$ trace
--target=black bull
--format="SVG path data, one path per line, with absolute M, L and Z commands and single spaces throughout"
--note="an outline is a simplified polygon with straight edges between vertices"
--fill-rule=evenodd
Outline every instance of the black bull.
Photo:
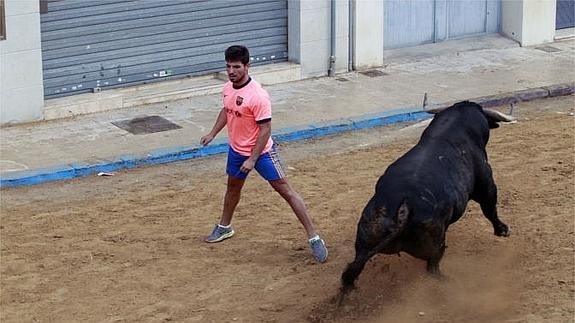
M 439 274 L 439 263 L 444 253 L 446 231 L 449 225 L 457 221 L 463 215 L 469 199 L 479 203 L 486 218 L 492 223 L 495 236 L 509 236 L 509 229 L 498 217 L 496 205 L 497 199 L 497 188 L 494 182 L 485 147 L 489 138 L 490 128 L 498 128 L 498 121 L 512 121 L 511 117 L 486 109 L 475 103 L 464 101 L 456 104 L 436 114 L 416 145 L 404 155 L 390 165 L 377 182 L 374 194 L 365 207 L 358 224 L 355 248 L 355 260 L 349 263 L 341 278 L 344 292 L 349 291 L 368 260 L 377 253 L 396 254 L 402 251 L 427 262 L 427 271 L 434 274 Z

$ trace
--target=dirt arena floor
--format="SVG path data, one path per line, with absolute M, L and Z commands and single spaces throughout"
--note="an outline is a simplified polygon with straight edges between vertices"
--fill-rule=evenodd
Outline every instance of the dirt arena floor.
M 292 185 L 304 198 L 316 224 L 329 245 L 330 257 L 326 264 L 316 264 L 310 255 L 303 230 L 286 203 L 259 177 L 251 175 L 234 219 L 236 236 L 220 244 L 205 244 L 201 239 L 208 234 L 219 217 L 225 187 L 224 156 L 117 172 L 114 177 L 93 177 L 1 191 L 1 262 L 1 322 L 434 322 L 573 322 L 575 313 L 574 250 L 575 211 L 574 161 L 575 107 L 574 96 L 537 101 L 515 107 L 519 122 L 493 130 L 488 150 L 499 189 L 499 214 L 512 230 L 510 238 L 497 238 L 475 202 L 470 203 L 465 216 L 448 230 L 446 254 L 440 266 L 447 279 L 439 281 L 426 275 L 424 262 L 406 255 L 373 257 L 357 281 L 357 287 L 339 307 L 334 302 L 343 268 L 353 259 L 356 224 L 361 211 L 385 168 L 414 144 L 426 123 L 396 125 L 279 146 Z

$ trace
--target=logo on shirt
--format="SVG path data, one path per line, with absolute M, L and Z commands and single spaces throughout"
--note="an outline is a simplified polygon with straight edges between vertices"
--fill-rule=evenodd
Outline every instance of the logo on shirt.
M 237 96 L 236 99 L 236 105 L 239 106 L 243 103 L 243 97 L 239 96 Z
M 236 117 L 240 117 L 243 115 L 238 111 L 237 111 L 231 109 L 227 109 L 226 107 L 226 113 L 233 115 L 235 115 Z

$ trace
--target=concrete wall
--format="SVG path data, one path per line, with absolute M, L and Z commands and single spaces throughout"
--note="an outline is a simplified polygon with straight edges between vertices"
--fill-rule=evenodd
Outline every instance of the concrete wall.
M 384 58 L 383 54 L 384 42 L 383 31 L 384 1 L 380 0 L 354 0 L 352 9 L 354 25 L 352 38 L 353 42 L 354 67 L 358 70 L 366 69 L 371 67 L 382 66 Z
M 545 43 L 553 41 L 555 33 L 556 1 L 552 0 L 503 0 L 502 5 L 502 24 L 501 33 L 519 42 L 523 46 L 527 46 Z
M 517 42 L 521 43 L 521 38 L 523 30 L 522 22 L 523 22 L 523 0 L 511 1 L 502 1 L 501 14 L 502 18 L 501 25 L 501 33 L 506 36 L 517 41 Z
M 43 87 L 40 27 L 39 0 L 5 0 L 6 26 L 7 35 L 5 40 L 0 40 L 0 123 L 3 124 L 42 120 L 44 103 L 43 94 Z
M 349 33 L 349 2 L 342 0 L 302 0 L 298 1 L 289 1 L 288 6 L 288 40 L 289 60 L 301 64 L 302 77 L 326 76 L 330 67 L 331 45 L 331 5 L 335 3 L 336 9 L 335 27 L 336 39 L 335 53 L 336 59 L 336 72 L 347 71 L 349 55 L 349 43 L 348 39 Z
M 524 0 L 523 13 L 523 35 L 521 43 L 524 46 L 534 45 L 553 41 L 555 33 L 556 15 L 556 1 L 544 0 Z

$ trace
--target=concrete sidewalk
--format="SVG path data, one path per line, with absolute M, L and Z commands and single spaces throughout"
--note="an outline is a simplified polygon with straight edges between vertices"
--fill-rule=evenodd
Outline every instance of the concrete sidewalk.
M 421 109 L 423 95 L 427 91 L 430 103 L 441 104 L 468 99 L 477 99 L 486 106 L 572 93 L 575 79 L 575 40 L 568 39 L 534 47 L 519 47 L 515 42 L 499 36 L 481 37 L 395 50 L 386 52 L 386 65 L 382 68 L 364 73 L 348 73 L 329 78 L 311 79 L 267 86 L 273 105 L 273 136 L 279 141 L 297 140 L 349 130 L 377 126 L 389 123 L 428 117 Z M 225 129 L 214 142 L 206 147 L 199 147 L 199 138 L 210 130 L 221 106 L 220 94 L 209 94 L 170 102 L 154 104 L 64 119 L 0 128 L 0 186 L 4 188 L 45 182 L 139 166 L 195 158 L 227 151 Z M 182 127 L 164 132 L 135 135 L 112 124 L 142 116 L 160 116 Z

